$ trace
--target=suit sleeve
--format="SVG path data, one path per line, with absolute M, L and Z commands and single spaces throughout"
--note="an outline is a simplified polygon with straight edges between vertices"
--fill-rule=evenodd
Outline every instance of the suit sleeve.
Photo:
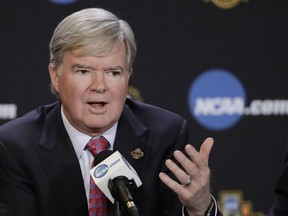
M 17 159 L 16 161 L 2 142 L 0 142 L 0 216 L 10 216 L 14 215 L 21 216 L 34 216 L 38 215 L 36 205 L 36 200 L 32 182 L 27 172 L 24 167 L 17 163 Z
M 159 179 L 160 188 L 160 192 L 159 192 L 161 199 L 160 204 L 160 208 L 161 216 L 182 216 L 182 205 L 179 200 L 177 195 L 171 190 L 163 183 Z M 183 151 L 186 144 L 187 144 L 188 138 L 188 128 L 186 120 L 183 120 L 182 126 L 179 131 L 178 137 L 177 138 L 170 147 L 169 151 L 166 158 L 163 161 L 161 171 L 166 173 L 169 176 L 176 181 L 177 181 L 175 177 L 171 172 L 172 171 L 168 170 L 165 164 L 165 160 L 169 158 L 173 160 L 173 153 L 175 150 L 179 150 Z

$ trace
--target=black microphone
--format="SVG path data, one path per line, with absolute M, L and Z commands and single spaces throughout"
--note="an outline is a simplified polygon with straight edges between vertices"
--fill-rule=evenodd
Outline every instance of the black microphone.
M 109 179 L 108 183 L 108 187 L 112 195 L 115 199 L 117 201 L 121 204 L 122 210 L 124 215 L 133 216 L 139 216 L 139 213 L 137 208 L 130 193 L 130 189 L 132 191 L 137 188 L 137 186 L 134 180 L 134 179 L 129 180 L 127 177 L 123 176 L 118 176 L 113 179 Z
M 90 172 L 96 184 L 110 200 L 113 203 L 114 200 L 115 215 L 117 212 L 117 216 L 139 216 L 138 208 L 136 206 L 131 195 L 134 190 L 142 184 L 142 183 L 136 172 L 128 162 L 118 151 L 114 152 L 110 150 L 106 150 L 101 152 L 95 157 L 94 162 L 95 166 Z

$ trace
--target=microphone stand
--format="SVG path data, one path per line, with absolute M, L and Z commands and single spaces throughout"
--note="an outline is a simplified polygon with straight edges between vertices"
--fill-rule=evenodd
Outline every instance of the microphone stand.
M 121 216 L 120 205 L 119 207 L 119 203 L 115 198 L 114 205 L 114 215 L 117 216 Z
M 133 199 L 130 193 L 130 190 L 137 188 L 137 186 L 134 180 L 135 179 L 128 180 L 128 178 L 124 176 L 118 176 L 113 179 L 113 180 L 109 179 L 108 183 L 108 187 L 111 193 L 115 200 L 114 203 L 115 215 L 120 216 L 140 216 L 140 215 L 136 206 L 133 201 Z

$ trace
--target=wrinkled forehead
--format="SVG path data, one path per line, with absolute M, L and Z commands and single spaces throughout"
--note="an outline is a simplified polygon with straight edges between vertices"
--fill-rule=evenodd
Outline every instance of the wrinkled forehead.
M 114 67 L 119 67 L 123 68 L 123 70 L 127 71 L 126 54 L 125 43 L 120 43 L 111 50 L 102 52 L 94 51 L 90 49 L 92 48 L 81 47 L 77 49 L 66 51 L 63 57 L 63 64 L 68 63 L 75 64 L 73 63 L 81 64 L 84 62 L 90 61 L 89 65 L 91 62 L 95 67 L 94 63 L 106 62 L 109 66 Z
M 107 44 L 103 46 L 103 42 L 102 44 L 93 44 L 79 47 L 75 49 L 71 50 L 72 51 L 77 54 L 77 57 L 93 56 L 98 57 L 103 57 L 112 55 L 116 53 L 118 53 L 124 56 L 125 57 L 127 52 L 126 49 L 125 43 L 123 41 L 119 41 L 118 43 L 111 44 Z

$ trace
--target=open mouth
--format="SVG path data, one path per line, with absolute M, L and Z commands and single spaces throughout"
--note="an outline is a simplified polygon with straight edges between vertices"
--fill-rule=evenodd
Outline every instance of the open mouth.
M 108 103 L 102 102 L 88 102 L 88 104 L 94 108 L 102 108 Z

